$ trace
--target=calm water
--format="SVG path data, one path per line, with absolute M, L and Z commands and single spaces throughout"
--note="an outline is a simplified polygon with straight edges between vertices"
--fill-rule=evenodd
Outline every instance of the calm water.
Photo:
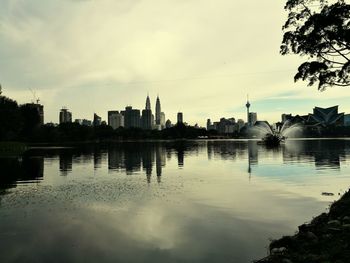
M 297 140 L 289 141 L 278 149 L 269 150 L 253 141 L 209 141 L 146 143 L 129 143 L 69 149 L 32 150 L 21 158 L 0 158 L 0 262 L 248 262 L 266 255 L 269 238 L 276 238 L 286 234 L 293 234 L 299 225 L 326 210 L 330 203 L 350 186 L 350 140 Z M 335 196 L 322 196 L 321 192 L 333 192 Z

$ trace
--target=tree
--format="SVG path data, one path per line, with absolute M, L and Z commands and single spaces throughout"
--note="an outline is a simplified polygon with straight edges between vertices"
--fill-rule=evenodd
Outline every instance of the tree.
M 287 0 L 285 8 L 288 12 L 288 18 L 283 28 L 284 34 L 280 51 L 282 55 L 292 53 L 309 57 L 308 61 L 304 62 L 299 66 L 298 71 L 294 78 L 295 81 L 301 80 L 307 81 L 309 86 L 316 84 L 321 91 L 328 87 L 337 86 L 342 87 L 346 87 L 350 86 L 350 5 L 343 0 Z

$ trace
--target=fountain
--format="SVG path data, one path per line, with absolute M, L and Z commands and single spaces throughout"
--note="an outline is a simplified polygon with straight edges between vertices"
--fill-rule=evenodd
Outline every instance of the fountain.
M 292 124 L 288 119 L 279 130 L 274 130 L 268 123 L 264 122 L 260 122 L 251 128 L 251 132 L 256 136 L 261 139 L 261 142 L 267 146 L 271 147 L 275 147 L 280 145 L 280 143 L 285 141 L 288 137 L 300 137 L 303 129 L 302 124 L 298 123 L 296 124 Z

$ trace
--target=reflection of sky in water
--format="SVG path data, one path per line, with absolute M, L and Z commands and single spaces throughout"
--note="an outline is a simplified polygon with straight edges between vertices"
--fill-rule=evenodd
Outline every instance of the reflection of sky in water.
M 121 144 L 105 147 L 42 151 L 37 150 L 19 160 L 0 159 L 2 169 L 0 207 L 0 261 L 91 262 L 247 262 L 265 255 L 269 238 L 294 233 L 298 225 L 325 210 L 330 202 L 338 197 L 321 196 L 322 191 L 338 193 L 349 186 L 347 157 L 350 149 L 350 141 L 291 141 L 277 150 L 268 150 L 254 142 L 217 141 L 176 143 Z

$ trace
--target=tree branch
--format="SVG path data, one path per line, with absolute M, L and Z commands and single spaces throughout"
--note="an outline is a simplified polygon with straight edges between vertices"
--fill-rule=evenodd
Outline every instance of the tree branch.
M 318 55 L 319 56 L 326 61 L 330 63 L 332 63 L 340 65 L 344 65 L 345 63 L 338 62 L 336 61 L 332 61 L 323 56 L 320 52 Z

